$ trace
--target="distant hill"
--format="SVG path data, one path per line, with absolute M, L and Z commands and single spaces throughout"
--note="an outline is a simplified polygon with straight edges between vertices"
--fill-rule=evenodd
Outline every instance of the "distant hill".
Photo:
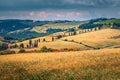
M 21 37 L 25 38 L 26 35 L 27 36 L 30 32 L 30 35 L 34 34 L 36 32 L 32 32 L 28 31 L 30 30 L 37 25 L 40 26 L 44 24 L 49 23 L 49 21 L 40 21 L 26 20 L 0 20 L 0 36 L 9 36 L 17 38 L 23 38 Z M 25 36 L 23 36 L 24 34 Z
M 95 19 L 84 21 L 66 21 L 68 20 L 60 21 L 42 21 L 26 20 L 11 19 L 7 20 L 0 20 L 0 36 L 5 37 L 5 36 L 12 37 L 16 39 L 19 39 L 20 41 L 22 40 L 31 39 L 36 37 L 40 37 L 48 35 L 55 33 L 66 31 L 73 30 L 71 29 L 78 27 L 76 28 L 83 29 L 87 29 L 95 27 L 102 26 L 109 27 L 114 24 L 117 25 L 115 24 L 119 25 L 120 23 L 120 19 L 112 18 L 111 19 L 105 18 L 97 18 L 99 19 Z
M 26 20 L 14 20 L 10 19 L 12 20 L 0 20 L 0 36 L 8 36 L 20 39 L 27 39 L 37 37 L 43 36 L 54 33 L 62 31 L 65 29 L 66 29 L 76 26 L 80 25 L 81 23 L 80 21 L 71 21 L 73 22 L 69 21 L 42 21 Z M 85 22 L 81 22 L 83 23 Z
M 80 25 L 79 26 L 80 29 L 89 29 L 97 27 L 104 28 L 109 28 L 107 27 L 116 28 L 120 28 L 120 19 L 112 18 L 109 19 L 105 18 L 99 18 L 97 19 L 93 19 L 88 21 L 90 22 Z

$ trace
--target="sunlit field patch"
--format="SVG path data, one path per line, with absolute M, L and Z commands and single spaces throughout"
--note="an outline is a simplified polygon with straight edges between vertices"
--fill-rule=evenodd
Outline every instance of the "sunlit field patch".
M 27 53 L 7 55 L 1 55 L 0 58 L 0 79 L 3 80 L 115 80 L 120 79 L 120 50 L 119 48 L 117 49 L 112 49 L 94 50 L 83 51 L 65 52 L 46 53 Z

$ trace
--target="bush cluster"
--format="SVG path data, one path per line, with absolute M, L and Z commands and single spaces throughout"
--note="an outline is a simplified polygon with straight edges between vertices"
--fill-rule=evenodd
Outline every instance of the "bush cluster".
M 74 42 L 74 40 L 70 40 L 70 42 Z
M 53 49 L 49 48 L 48 48 L 45 46 L 43 46 L 40 51 L 41 52 L 53 52 Z
M 0 51 L 1 56 L 2 55 L 11 54 L 15 54 L 16 52 L 12 50 L 3 50 L 5 51 Z
M 94 50 L 99 50 L 101 48 L 94 48 Z
M 25 49 L 21 49 L 20 48 L 19 53 L 25 53 L 26 52 Z
M 68 39 L 64 39 L 64 41 L 68 41 Z
M 75 49 L 71 48 L 64 48 L 57 51 L 61 52 L 70 51 L 77 51 Z

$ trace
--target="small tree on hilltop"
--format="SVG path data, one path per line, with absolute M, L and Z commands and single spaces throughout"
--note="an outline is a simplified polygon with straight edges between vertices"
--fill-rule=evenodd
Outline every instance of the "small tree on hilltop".
M 15 42 L 14 48 L 17 48 L 18 46 Z
M 52 35 L 52 41 L 54 41 L 54 37 Z
M 29 48 L 29 45 L 27 43 L 27 48 Z
M 38 42 L 40 42 L 40 39 L 38 39 Z
M 95 27 L 95 31 L 97 31 L 97 27 Z
M 75 30 L 73 33 L 73 35 L 76 35 L 77 34 Z
M 32 45 L 32 40 L 29 40 L 29 44 L 31 48 Z
M 68 35 L 70 36 L 71 35 L 69 31 Z
M 4 44 L 0 45 L 0 50 L 6 50 L 8 48 L 8 44 L 2 43 Z
M 20 48 L 24 48 L 24 44 L 22 42 L 20 45 Z
M 38 47 L 38 41 L 35 41 L 34 46 L 34 47 Z
M 92 28 L 89 30 L 92 31 L 94 29 Z
M 43 38 L 43 42 L 47 41 L 45 40 L 47 39 Z
M 63 37 L 60 35 L 57 36 L 58 40 L 59 39 Z

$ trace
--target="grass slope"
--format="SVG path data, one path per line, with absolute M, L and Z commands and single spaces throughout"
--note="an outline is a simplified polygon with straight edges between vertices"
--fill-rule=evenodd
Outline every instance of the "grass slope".
M 114 29 L 104 29 L 102 30 L 91 32 L 86 33 L 77 35 L 75 36 L 73 36 L 62 38 L 62 40 L 66 39 L 71 40 L 73 40 L 77 42 L 81 42 L 86 44 L 89 45 L 103 48 L 116 45 L 120 45 L 120 38 L 114 39 L 111 37 L 119 36 L 120 34 L 120 30 Z
M 120 48 L 116 49 L 107 49 L 99 50 L 93 51 L 95 50 L 83 51 L 70 52 L 54 53 L 36 53 L 20 54 L 6 55 L 0 56 L 0 79 L 3 80 L 119 80 L 120 78 Z

